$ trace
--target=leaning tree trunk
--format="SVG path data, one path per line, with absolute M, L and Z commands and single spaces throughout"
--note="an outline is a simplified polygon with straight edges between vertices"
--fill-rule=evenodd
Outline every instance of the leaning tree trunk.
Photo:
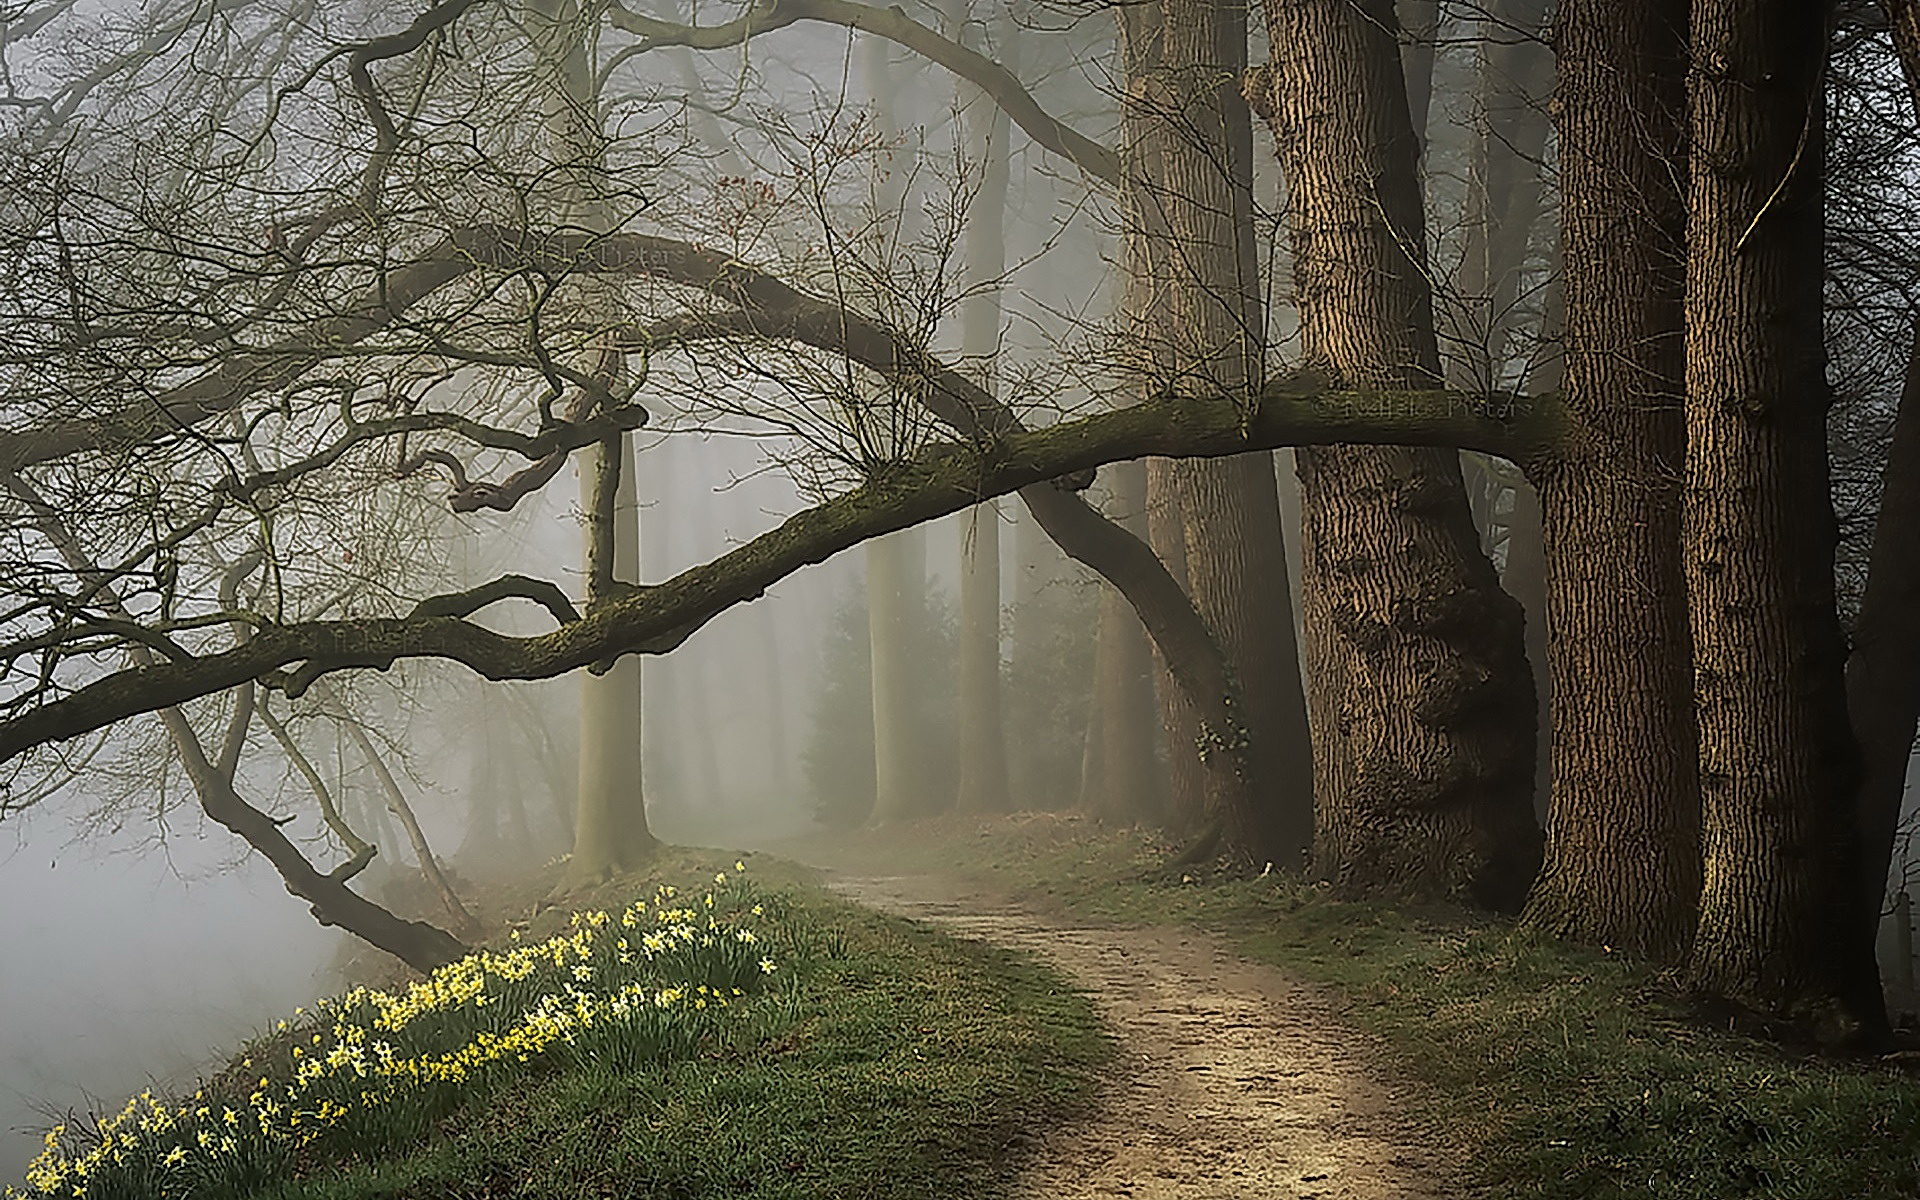
M 1847 720 L 1844 641 L 1836 609 L 1833 568 L 1837 531 L 1830 495 L 1825 423 L 1829 402 L 1823 340 L 1824 69 L 1828 5 L 1752 5 L 1733 0 L 1694 0 L 1692 12 L 1686 367 L 1688 455 L 1684 548 L 1695 659 L 1705 873 L 1688 979 L 1696 990 L 1785 1019 L 1826 1040 L 1875 1039 L 1885 1033 L 1884 1004 L 1857 897 L 1859 753 Z
M 1700 884 L 1696 748 L 1685 590 L 1679 547 L 1684 442 L 1683 247 L 1685 217 L 1675 170 L 1683 151 L 1686 0 L 1565 0 L 1559 11 L 1560 96 L 1556 107 L 1560 141 L 1565 317 L 1562 357 L 1565 402 L 1582 430 L 1553 461 L 1535 466 L 1547 564 L 1553 730 L 1546 860 L 1526 911 L 1528 921 L 1555 934 L 1672 961 L 1686 954 Z
M 1262 384 L 1264 323 L 1253 242 L 1251 118 L 1234 84 L 1246 66 L 1246 10 L 1212 0 L 1162 0 L 1119 10 L 1127 85 L 1123 120 L 1128 175 L 1123 198 L 1134 325 L 1142 386 L 1250 397 Z M 1311 755 L 1296 660 L 1285 556 L 1270 454 L 1258 453 L 1230 459 L 1179 461 L 1167 469 L 1185 526 L 1185 584 L 1230 669 L 1238 706 L 1235 723 L 1202 741 L 1201 754 L 1218 752 L 1217 740 L 1239 744 L 1240 772 L 1210 771 L 1206 810 L 1221 852 L 1243 862 L 1298 863 L 1312 835 Z
M 1516 909 L 1537 865 L 1539 837 L 1532 813 L 1533 697 L 1519 606 L 1501 590 L 1491 564 L 1479 548 L 1456 453 L 1432 450 L 1340 446 L 1297 450 L 1304 513 L 1303 586 L 1319 826 L 1314 843 L 1314 871 L 1343 890 L 1465 895 L 1493 908 Z M 1273 128 L 1285 178 L 1303 347 L 1309 362 L 1357 385 L 1434 385 L 1439 365 L 1426 270 L 1416 144 L 1388 0 L 1274 0 L 1267 8 L 1274 61 L 1248 88 Z

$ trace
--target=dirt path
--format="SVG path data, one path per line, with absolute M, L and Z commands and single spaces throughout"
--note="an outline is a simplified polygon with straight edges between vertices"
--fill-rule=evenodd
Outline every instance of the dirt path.
M 1120 1065 L 1089 1119 L 1055 1130 L 1041 1140 L 1014 1193 L 1023 1200 L 1129 1197 L 1145 1200 L 1437 1200 L 1450 1194 L 1440 1181 L 1452 1173 L 1446 1151 L 1417 1118 L 1415 1092 L 1393 1081 L 1372 1044 L 1343 1025 L 1324 997 L 1277 971 L 1235 958 L 1204 936 L 1179 931 L 1097 928 L 1034 914 L 944 880 L 921 876 L 877 878 L 847 875 L 830 882 L 842 894 L 890 913 L 931 922 L 956 933 L 1035 953 L 1091 993 L 1122 1046 Z

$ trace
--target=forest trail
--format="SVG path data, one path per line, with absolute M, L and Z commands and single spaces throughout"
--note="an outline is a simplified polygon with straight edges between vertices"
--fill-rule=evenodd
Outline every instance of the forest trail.
M 870 877 L 847 874 L 829 879 L 834 891 L 885 912 L 931 923 L 956 934 L 1031 953 L 1063 972 L 1091 995 L 1121 1046 L 1120 1056 L 1089 1117 L 1054 1129 L 1040 1138 L 1013 1191 L 1018 1200 L 1130 1197 L 1136 1200 L 1441 1200 L 1454 1165 L 1445 1142 L 1420 1123 L 1414 1089 L 1394 1081 L 1375 1046 L 1342 1023 L 1326 997 L 1274 969 L 1242 960 L 1197 931 L 1099 927 L 1035 913 L 953 881 L 927 876 Z

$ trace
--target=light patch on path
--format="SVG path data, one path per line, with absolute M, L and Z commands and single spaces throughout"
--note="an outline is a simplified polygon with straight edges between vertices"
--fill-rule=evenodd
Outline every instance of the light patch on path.
M 1089 992 L 1121 1046 L 1120 1062 L 1088 1118 L 1055 1128 L 1039 1139 L 1013 1193 L 1022 1200 L 1131 1197 L 1137 1200 L 1438 1200 L 1452 1193 L 1439 1182 L 1452 1173 L 1451 1154 L 1417 1119 L 1418 1093 L 1383 1069 L 1377 1047 L 1344 1025 L 1325 996 L 1273 969 L 1237 958 L 1211 939 L 1191 931 L 1101 928 L 1053 919 L 931 877 L 834 877 L 835 891 L 882 911 L 935 924 L 953 933 L 1032 953 Z

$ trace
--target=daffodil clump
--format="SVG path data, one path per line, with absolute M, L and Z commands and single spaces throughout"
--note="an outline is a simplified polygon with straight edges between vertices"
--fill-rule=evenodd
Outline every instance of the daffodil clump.
M 277 1033 L 222 1077 L 181 1101 L 143 1092 L 116 1114 L 48 1131 L 44 1150 L 28 1168 L 25 1191 L 4 1188 L 4 1200 L 43 1196 L 151 1198 L 239 1194 L 315 1162 L 377 1152 L 420 1137 L 434 1120 L 500 1078 L 548 1064 L 624 1070 L 694 1049 L 730 1006 L 755 992 L 776 969 L 750 926 L 763 909 L 722 871 L 700 900 L 687 904 L 670 885 L 622 911 L 575 913 L 570 933 L 524 944 L 516 933 L 505 951 L 476 953 L 395 994 L 360 987 L 279 1024 Z

